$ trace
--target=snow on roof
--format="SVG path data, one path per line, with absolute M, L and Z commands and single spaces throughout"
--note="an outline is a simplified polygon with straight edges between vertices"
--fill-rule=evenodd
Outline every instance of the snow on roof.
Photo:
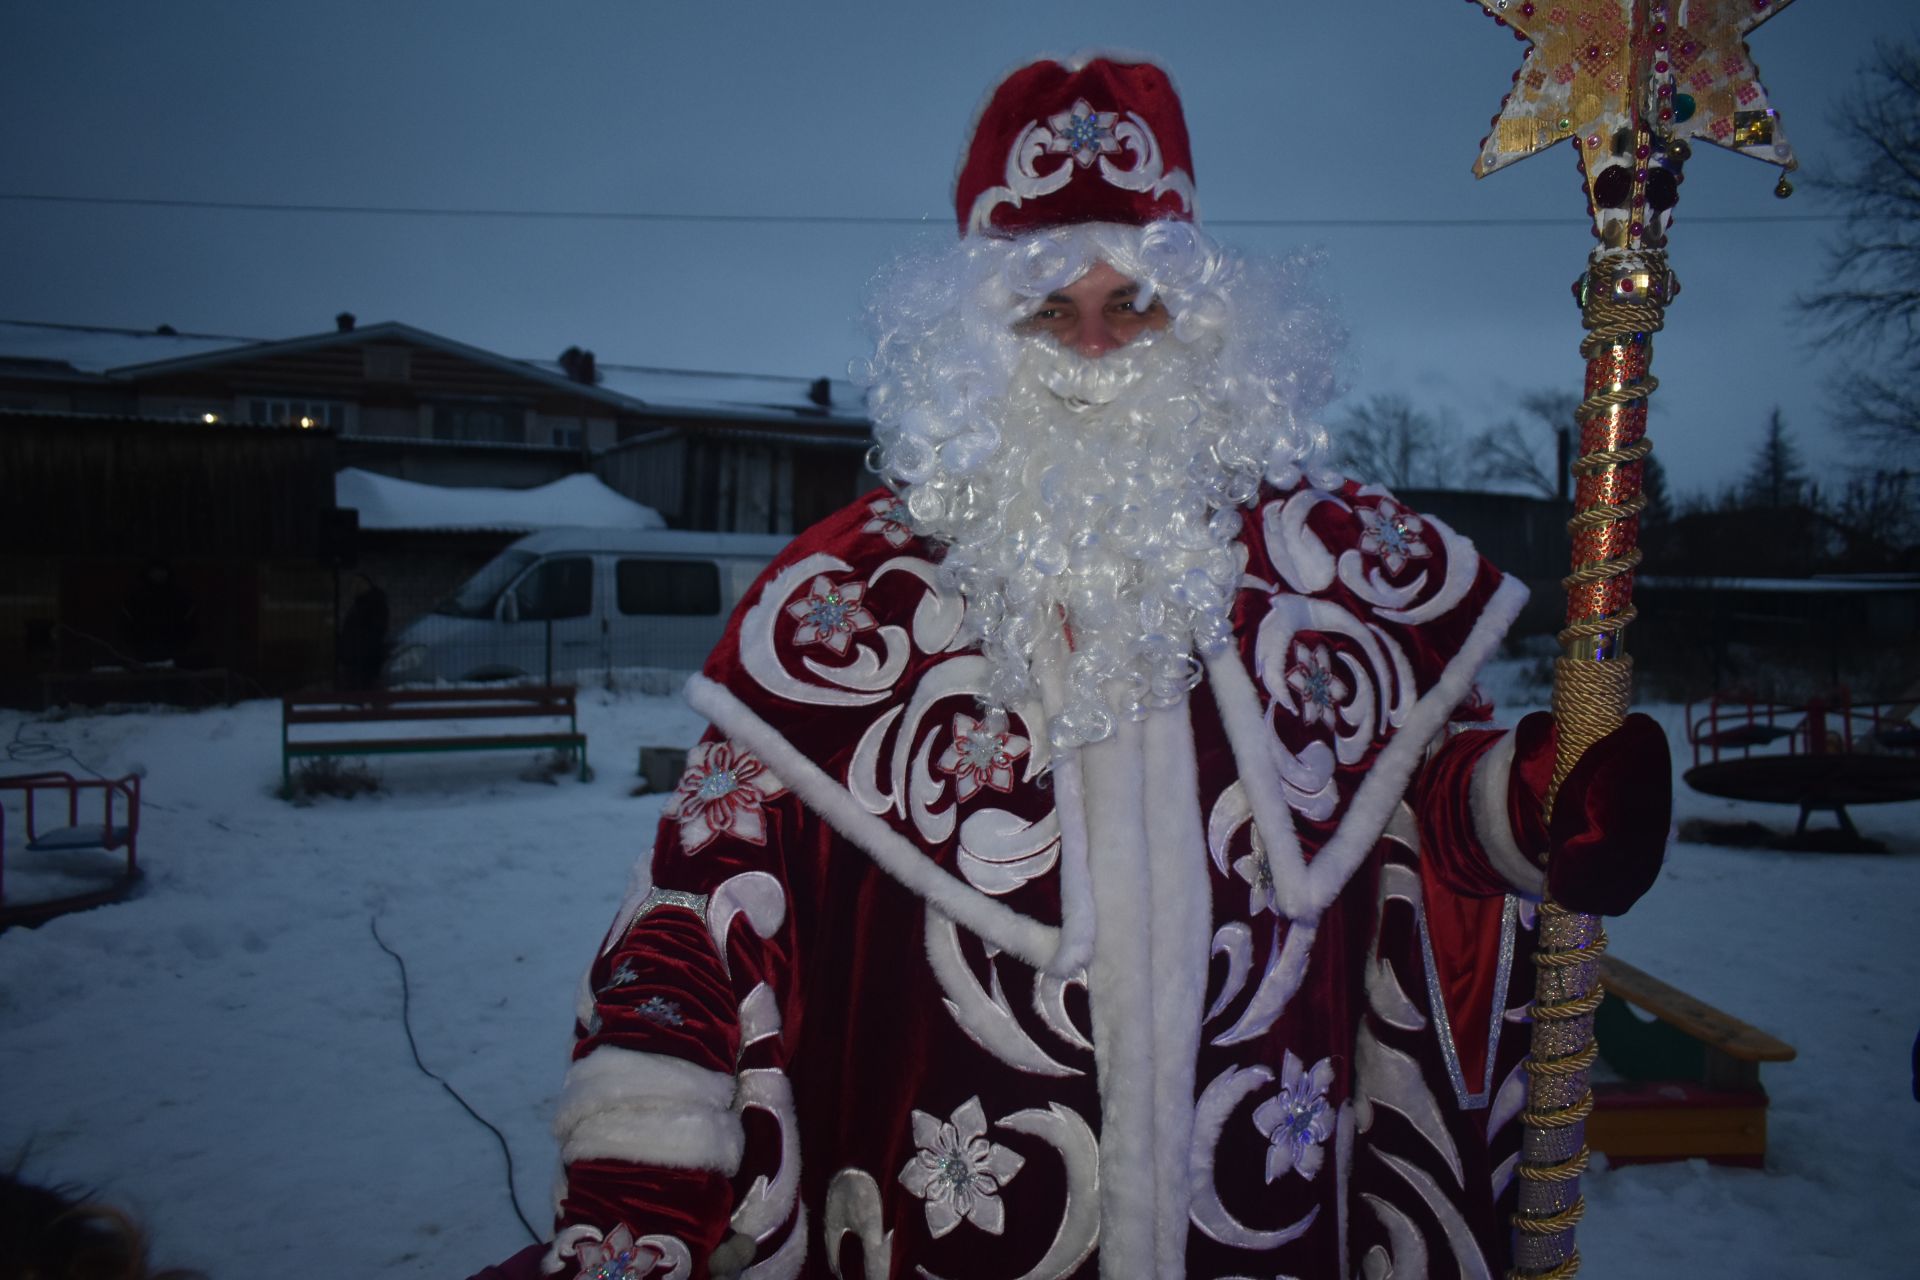
M 255 344 L 256 339 L 222 335 L 163 333 L 133 329 L 11 321 L 0 321 L 0 359 L 44 361 L 68 365 L 81 372 L 98 374 L 123 366 L 191 357 Z
M 790 376 L 679 370 L 601 363 L 597 364 L 598 388 L 643 402 L 651 408 L 674 407 L 738 412 L 743 408 L 773 410 L 832 421 L 866 422 L 862 389 L 846 379 L 829 379 L 830 404 L 824 408 L 814 403 L 809 395 L 816 380 Z M 528 361 L 536 367 L 565 375 L 559 364 L 549 361 Z
M 235 353 L 252 346 L 279 348 L 365 341 L 387 330 L 509 368 L 517 367 L 544 378 L 571 379 L 557 361 L 512 358 L 396 322 L 361 327 L 349 333 L 327 332 L 275 340 L 204 334 L 168 334 L 124 328 L 0 320 L 0 360 L 48 362 L 55 371 L 66 365 L 81 373 L 141 376 L 149 367 L 212 355 Z M 681 409 L 699 413 L 792 415 L 795 419 L 864 426 L 866 419 L 862 389 L 847 379 L 829 379 L 830 404 L 822 407 L 810 398 L 816 379 L 778 375 L 681 370 L 601 363 L 594 385 L 574 384 L 580 392 L 625 400 L 638 409 Z
M 361 529 L 528 532 L 544 528 L 582 526 L 639 529 L 664 529 L 665 521 L 656 511 L 616 493 L 591 474 L 575 474 L 532 489 L 454 488 L 403 480 L 355 468 L 342 469 L 336 476 L 336 505 L 358 509 Z

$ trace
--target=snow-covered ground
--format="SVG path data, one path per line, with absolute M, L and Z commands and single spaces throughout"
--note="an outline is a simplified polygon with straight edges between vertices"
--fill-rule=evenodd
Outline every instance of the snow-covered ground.
M 691 743 L 701 725 L 674 699 L 583 690 L 581 710 L 598 776 L 540 781 L 514 752 L 380 760 L 380 793 L 298 807 L 279 799 L 278 704 L 258 701 L 223 710 L 36 717 L 0 711 L 7 773 L 43 768 L 146 773 L 141 848 L 148 881 L 135 900 L 0 935 L 0 1164 L 24 1153 L 29 1177 L 87 1184 L 151 1224 L 158 1259 L 224 1276 L 458 1277 L 523 1245 L 495 1140 L 413 1064 L 402 1027 L 400 973 L 376 944 L 369 923 L 406 958 L 419 1052 L 510 1140 L 521 1203 L 544 1225 L 553 1151 L 545 1126 L 562 1073 L 573 988 L 659 815 L 660 797 L 631 797 L 638 747 Z M 1769 1068 L 1771 1150 L 1764 1172 L 1682 1164 L 1597 1170 L 1586 1179 L 1585 1274 L 1597 1277 L 1909 1277 L 1920 1271 L 1920 1108 L 1909 1092 L 1909 1051 L 1920 1020 L 1920 952 L 1910 924 L 1920 897 L 1920 803 L 1856 809 L 1856 824 L 1892 847 L 1890 856 L 1799 855 L 1676 844 L 1657 890 L 1610 932 L 1622 957 L 1798 1046 L 1798 1060 Z M 1791 809 L 1733 805 L 1677 789 L 1678 816 L 1792 821 Z M 1506 667 L 1489 684 L 1511 696 L 1518 669 Z M 1678 741 L 1680 710 L 1655 708 Z

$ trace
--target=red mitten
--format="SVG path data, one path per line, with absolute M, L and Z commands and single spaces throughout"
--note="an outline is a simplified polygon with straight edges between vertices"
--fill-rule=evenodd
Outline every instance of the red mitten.
M 1558 792 L 1551 823 L 1542 831 L 1540 811 L 1552 767 L 1555 734 L 1551 717 L 1542 711 L 1525 717 L 1516 729 L 1516 753 L 1510 781 L 1510 815 L 1520 846 L 1537 855 L 1543 840 L 1548 848 L 1548 890 L 1553 900 L 1584 914 L 1622 915 L 1654 884 L 1662 863 L 1671 820 L 1672 778 L 1669 748 L 1663 731 L 1647 714 L 1633 713 L 1621 726 L 1590 746 L 1576 763 Z

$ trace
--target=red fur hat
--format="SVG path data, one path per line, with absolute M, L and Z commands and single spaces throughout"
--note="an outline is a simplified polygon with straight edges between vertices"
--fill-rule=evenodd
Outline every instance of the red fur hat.
M 1167 72 L 1154 64 L 1095 57 L 1064 65 L 1048 59 L 1014 71 L 991 94 L 976 123 L 956 181 L 956 210 L 961 234 L 1017 235 L 1062 224 L 1105 222 L 1139 225 L 1162 219 L 1195 220 L 1190 144 L 1180 101 Z

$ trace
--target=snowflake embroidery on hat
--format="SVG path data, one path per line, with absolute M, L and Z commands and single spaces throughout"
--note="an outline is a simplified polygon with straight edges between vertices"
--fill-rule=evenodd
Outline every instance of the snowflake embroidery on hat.
M 899 1181 L 910 1193 L 923 1200 L 930 1234 L 937 1239 L 949 1234 L 964 1219 L 992 1235 L 1003 1234 L 1006 1211 L 997 1193 L 1024 1165 L 1023 1157 L 985 1138 L 987 1124 L 978 1095 L 960 1106 L 948 1122 L 916 1109 L 910 1118 L 917 1151 L 900 1172 Z
M 869 534 L 879 534 L 892 546 L 897 548 L 905 545 L 913 536 L 905 503 L 896 496 L 879 498 L 869 504 L 869 510 L 874 516 L 862 528 L 861 532 Z
M 964 714 L 956 714 L 953 723 L 953 738 L 936 761 L 936 768 L 955 778 L 957 797 L 963 801 L 969 799 L 983 786 L 1005 793 L 1011 790 L 1013 779 L 1012 764 L 1028 753 L 1031 741 L 1008 730 L 1006 715 L 1001 712 L 989 712 L 984 723 Z
M 630 958 L 622 958 L 619 964 L 609 975 L 606 983 L 600 990 L 609 991 L 638 982 L 640 975 Z
M 628 1224 L 622 1223 L 600 1240 L 582 1239 L 574 1247 L 574 1255 L 580 1264 L 578 1280 L 643 1280 L 663 1270 L 668 1277 L 684 1277 L 689 1272 L 690 1256 L 685 1244 L 671 1237 L 656 1235 L 636 1238 Z
M 1350 697 L 1351 689 L 1334 669 L 1326 644 L 1310 645 L 1296 641 L 1293 665 L 1286 671 L 1285 682 L 1301 699 L 1301 718 L 1308 726 L 1322 721 L 1335 728 L 1335 707 Z
M 1356 512 L 1365 530 L 1361 540 L 1361 550 L 1382 560 L 1389 573 L 1399 573 L 1409 560 L 1429 558 L 1431 550 L 1420 536 L 1424 531 L 1424 523 L 1418 515 L 1402 508 L 1390 498 L 1382 498 L 1377 509 L 1358 507 Z
M 787 787 L 757 757 L 727 741 L 707 741 L 695 746 L 674 794 L 663 811 L 666 817 L 678 820 L 683 851 L 692 855 L 723 833 L 749 844 L 766 845 L 765 802 L 785 793 Z
M 1254 1110 L 1253 1123 L 1270 1144 L 1266 1162 L 1266 1179 L 1270 1184 L 1292 1170 L 1311 1181 L 1323 1163 L 1325 1139 L 1334 1131 L 1334 1115 L 1325 1095 L 1335 1076 L 1329 1059 L 1323 1058 L 1308 1071 L 1290 1049 L 1284 1055 L 1280 1093 Z
M 1048 124 L 1053 134 L 1047 150 L 1052 153 L 1070 153 L 1081 168 L 1090 167 L 1099 156 L 1118 153 L 1122 147 L 1113 130 L 1119 116 L 1114 112 L 1095 112 L 1085 99 L 1079 99 L 1070 110 L 1049 117 Z
M 787 606 L 787 613 L 799 623 L 794 639 L 798 645 L 822 644 L 838 655 L 846 654 L 855 633 L 877 629 L 878 624 L 873 614 L 861 604 L 865 590 L 865 585 L 854 581 L 837 585 L 823 575 L 815 578 L 809 588 L 809 594 Z

